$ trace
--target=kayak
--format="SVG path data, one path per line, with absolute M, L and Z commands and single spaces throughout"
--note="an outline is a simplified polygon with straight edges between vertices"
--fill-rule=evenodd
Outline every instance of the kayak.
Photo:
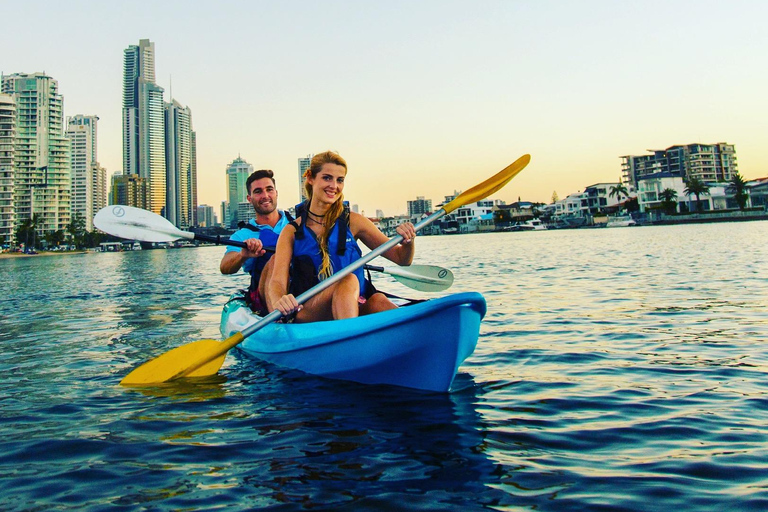
M 314 375 L 369 384 L 385 384 L 441 392 L 448 391 L 460 365 L 474 350 L 478 341 L 480 323 L 486 311 L 485 299 L 478 292 L 455 294 L 400 307 L 396 309 L 351 319 L 299 324 L 289 323 L 271 323 L 246 338 L 237 348 L 246 355 L 284 367 L 303 371 Z M 259 316 L 252 312 L 243 299 L 233 296 L 222 311 L 220 331 L 227 338 L 260 320 Z

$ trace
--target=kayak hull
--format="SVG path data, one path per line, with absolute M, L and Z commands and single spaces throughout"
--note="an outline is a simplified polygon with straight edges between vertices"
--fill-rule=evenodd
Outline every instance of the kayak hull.
M 460 293 L 384 312 L 345 320 L 299 324 L 271 323 L 244 340 L 238 347 L 245 354 L 271 363 L 321 376 L 370 384 L 386 384 L 439 392 L 448 391 L 459 366 L 475 349 L 479 333 L 480 323 L 486 311 L 486 302 L 480 293 Z M 259 320 L 242 301 L 237 299 L 229 302 L 222 313 L 221 331 L 226 338 Z

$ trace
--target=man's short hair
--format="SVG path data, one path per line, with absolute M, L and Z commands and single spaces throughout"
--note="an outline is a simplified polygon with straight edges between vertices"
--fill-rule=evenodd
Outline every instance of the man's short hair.
M 246 181 L 246 189 L 249 196 L 251 192 L 250 187 L 253 182 L 265 178 L 270 178 L 275 186 L 276 185 L 272 170 L 257 170 L 248 177 Z

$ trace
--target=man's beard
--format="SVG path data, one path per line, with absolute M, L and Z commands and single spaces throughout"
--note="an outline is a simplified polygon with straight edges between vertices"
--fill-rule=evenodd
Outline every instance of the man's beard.
M 267 207 L 268 208 L 263 208 L 261 203 L 257 203 L 254 207 L 255 210 L 258 215 L 267 215 L 273 212 L 276 208 L 276 206 L 274 202 L 268 202 L 270 203 L 266 203 Z

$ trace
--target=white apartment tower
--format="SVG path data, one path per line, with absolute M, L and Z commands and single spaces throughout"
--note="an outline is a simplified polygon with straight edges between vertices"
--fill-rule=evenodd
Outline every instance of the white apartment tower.
M 15 235 L 14 184 L 14 166 L 16 123 L 16 109 L 14 100 L 10 95 L 0 94 L 0 238 L 3 244 L 13 244 Z
M 71 210 L 73 217 L 78 216 L 85 221 L 85 230 L 94 231 L 93 217 L 99 210 L 107 205 L 106 186 L 106 170 L 99 165 L 97 157 L 97 116 L 78 115 L 67 118 L 67 129 L 66 134 L 70 141 L 71 147 Z
M 196 132 L 191 131 L 191 170 L 190 183 L 191 191 L 190 202 L 191 200 L 190 208 L 193 213 L 191 225 L 196 227 L 199 223 L 198 218 L 198 211 L 197 207 L 198 205 L 197 182 L 197 143 Z
M 14 203 L 16 228 L 26 221 L 36 221 L 36 231 L 41 234 L 66 229 L 70 221 L 70 149 L 68 139 L 64 136 L 63 123 L 63 98 L 58 92 L 58 82 L 43 73 L 23 74 L 2 75 L 0 92 L 12 96 L 16 107 L 16 127 L 14 161 Z
M 166 218 L 175 225 L 181 228 L 187 228 L 195 225 L 196 209 L 196 167 L 195 163 L 196 155 L 195 147 L 196 139 L 192 130 L 192 116 L 190 107 L 184 107 L 175 100 L 165 105 L 165 145 L 166 167 Z
M 138 45 L 131 45 L 124 52 L 123 115 L 123 173 L 137 175 L 148 180 L 150 189 L 150 209 L 157 214 L 165 214 L 166 198 L 166 166 L 165 157 L 163 88 L 155 84 L 155 71 L 154 44 L 147 39 L 141 39 Z

